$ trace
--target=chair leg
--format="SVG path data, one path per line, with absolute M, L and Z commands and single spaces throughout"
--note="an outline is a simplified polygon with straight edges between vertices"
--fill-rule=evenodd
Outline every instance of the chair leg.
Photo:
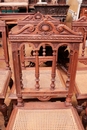
M 80 115 L 83 110 L 83 106 L 82 105 L 83 101 L 82 100 L 78 100 L 78 105 L 77 103 L 76 109 L 79 115 Z
M 8 120 L 7 109 L 8 111 L 7 106 L 4 102 L 4 99 L 0 99 L 0 110 L 2 113 L 4 117 L 5 123 L 4 121 L 5 128 L 7 126 Z
M 87 102 L 86 104 L 85 113 L 82 117 L 82 122 L 85 129 L 86 130 L 87 124 Z

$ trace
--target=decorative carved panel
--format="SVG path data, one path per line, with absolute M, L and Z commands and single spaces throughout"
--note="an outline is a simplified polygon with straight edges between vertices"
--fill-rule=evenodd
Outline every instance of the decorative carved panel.
M 45 5 L 38 5 L 38 4 L 33 7 L 35 7 L 35 11 L 38 12 L 38 11 L 41 12 L 41 13 L 46 15 L 47 14 L 58 18 L 62 20 L 64 19 L 65 20 L 69 6 L 70 5 L 58 5 L 60 4 L 56 5 L 49 4 Z

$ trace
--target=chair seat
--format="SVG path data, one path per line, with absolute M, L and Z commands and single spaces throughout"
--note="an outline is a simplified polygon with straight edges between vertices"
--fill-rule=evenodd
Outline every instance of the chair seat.
M 0 70 L 0 98 L 5 98 L 8 86 L 11 76 L 11 71 L 9 70 Z
M 37 130 L 84 130 L 80 120 L 78 116 L 78 115 L 73 107 L 65 107 L 65 104 L 60 102 L 42 102 L 33 102 L 26 104 L 24 107 L 18 108 L 17 107 L 13 110 L 8 126 L 6 130 Z
M 87 98 L 87 87 L 85 86 L 87 83 L 87 71 L 85 70 L 79 70 L 81 71 L 77 71 L 76 76 L 76 91 L 78 95 L 78 96 L 82 98 L 83 96 L 83 99 L 85 95 Z
M 50 89 L 51 79 L 51 68 L 49 67 L 41 67 L 40 72 L 40 79 L 39 83 L 40 85 L 40 89 L 37 91 L 35 88 L 35 70 L 30 68 L 31 69 L 23 70 L 22 72 L 23 86 L 22 93 L 24 98 L 35 97 L 44 95 L 42 96 L 54 96 L 55 94 L 55 97 L 66 97 L 68 90 L 67 88 L 66 90 L 65 80 L 64 82 L 63 77 L 60 76 L 62 76 L 59 70 L 57 68 L 56 72 L 55 85 L 55 89 L 53 91 Z M 13 87 L 10 94 L 9 98 L 14 99 L 16 98 L 16 91 L 14 85 Z

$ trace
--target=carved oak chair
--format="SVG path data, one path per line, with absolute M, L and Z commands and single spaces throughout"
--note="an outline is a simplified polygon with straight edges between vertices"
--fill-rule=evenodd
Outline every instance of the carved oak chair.
M 6 130 L 11 130 L 18 129 L 16 130 L 25 129 L 43 129 L 43 127 L 48 130 L 49 129 L 59 129 L 80 130 L 84 130 L 84 129 L 77 114 L 75 110 L 71 105 L 71 98 L 73 94 L 75 79 L 76 69 L 78 57 L 79 45 L 82 41 L 82 35 L 71 30 L 67 27 L 64 25 L 58 24 L 60 25 L 56 26 L 50 21 L 46 20 L 46 18 L 39 23 L 35 26 L 31 24 L 26 24 L 20 29 L 19 29 L 15 32 L 11 31 L 9 34 L 9 41 L 11 42 L 12 46 L 13 63 L 14 67 L 14 74 L 16 91 L 17 99 L 17 106 L 14 108 Z M 63 84 L 59 71 L 56 66 L 56 56 L 58 48 L 63 45 L 69 45 L 71 51 L 70 56 L 70 65 L 68 81 L 69 87 L 67 90 L 63 88 Z M 29 68 L 23 69 L 21 66 L 21 49 L 23 45 L 33 45 L 34 55 L 32 56 L 27 55 L 25 58 L 25 61 L 31 61 L 35 62 L 35 67 L 31 68 Z M 63 102 L 30 102 L 26 103 L 23 99 L 24 99 L 23 96 L 28 97 L 35 97 L 39 99 L 44 101 L 48 100 L 51 98 L 59 97 L 57 96 L 63 93 L 67 94 L 67 95 L 65 103 Z M 39 56 L 38 54 L 41 46 L 44 46 L 47 45 L 51 46 L 53 52 L 51 56 L 46 56 L 45 48 L 44 47 L 44 52 L 42 56 Z M 52 67 L 44 67 L 40 66 L 42 62 L 47 61 L 47 60 L 52 61 Z
M 9 85 L 11 88 L 12 84 L 11 73 L 11 69 L 9 63 L 9 56 L 8 47 L 6 33 L 6 25 L 4 21 L 0 21 L 0 32 L 2 36 L 1 39 L 3 49 L 2 47 L 1 49 L 0 52 L 1 50 L 0 57 L 0 110 L 2 113 L 4 117 L 5 123 L 5 127 L 7 124 L 8 119 L 7 112 L 7 107 L 5 103 L 4 103 L 8 87 Z
M 26 16 L 23 20 L 19 20 L 18 23 L 18 25 L 16 27 L 12 28 L 12 32 L 13 32 L 18 29 L 20 29 L 24 27 L 24 25 L 29 24 L 27 25 L 31 24 L 36 27 L 37 25 L 38 24 L 42 21 L 46 19 L 46 21 L 52 22 L 53 23 L 55 27 L 59 25 L 60 22 L 61 21 L 53 18 L 49 15 L 44 15 L 38 12 L 39 13 L 37 13 L 34 15 L 30 15 Z M 29 66 L 30 68 L 31 64 L 33 64 L 35 65 L 35 58 L 33 48 L 32 49 L 32 54 L 31 56 L 33 57 L 29 57 L 33 60 L 30 61 L 27 59 L 26 48 L 29 48 L 31 45 L 30 43 L 28 46 L 27 44 L 27 47 L 24 45 L 21 47 L 21 52 L 20 50 L 21 57 L 20 55 L 21 61 L 21 65 L 22 69 L 26 69 L 26 60 L 27 62 L 27 66 Z M 47 61 L 45 58 L 44 62 L 48 64 L 49 61 L 50 65 L 52 61 L 49 59 L 52 54 L 51 55 L 52 51 L 52 47 L 48 44 L 43 44 L 40 49 L 39 52 L 40 55 L 38 56 L 41 56 L 46 55 Z M 9 97 L 10 97 L 13 103 L 17 102 L 16 101 L 15 88 L 15 86 L 13 86 L 12 90 Z M 64 92 L 61 96 L 61 93 L 58 97 L 62 98 L 62 99 L 66 97 L 66 95 Z M 64 85 L 65 87 L 65 83 L 64 81 Z M 48 50 L 50 49 L 51 51 Z M 56 60 L 57 62 L 57 57 Z M 57 51 L 56 53 L 58 53 Z M 48 59 L 47 57 L 48 56 Z M 40 59 L 39 60 L 40 62 Z
M 73 21 L 72 23 L 72 27 L 74 31 L 82 32 L 83 36 L 83 41 L 80 46 L 80 51 L 78 59 L 78 65 L 76 77 L 75 91 L 78 102 L 77 111 L 78 109 L 79 114 L 80 114 L 84 107 L 84 104 L 82 108 L 82 106 L 80 106 L 84 103 L 82 102 L 86 102 L 87 100 L 87 86 L 86 88 L 87 82 L 87 47 L 86 43 L 87 35 L 87 18 L 86 16 L 82 16 L 81 18 L 76 21 Z M 87 109 L 86 111 L 86 115 L 83 116 L 83 120 L 85 120 L 85 124 L 84 124 L 86 128 L 87 122 Z
M 27 16 L 23 19 L 18 21 L 18 25 L 10 30 L 13 32 L 15 32 L 15 30 L 20 29 L 21 29 L 25 26 L 23 25 L 29 24 L 27 25 L 32 24 L 35 28 L 37 25 L 38 24 L 44 20 L 48 21 L 53 23 L 55 27 L 59 25 L 60 21 L 60 20 L 52 18 L 50 15 L 44 15 L 39 12 L 33 15 L 29 15 Z M 22 69 L 25 69 L 31 66 L 31 64 L 35 65 L 35 61 L 34 50 L 33 52 L 32 50 L 32 55 L 30 57 L 31 60 L 29 60 L 27 55 L 26 52 L 26 50 L 27 52 L 29 47 L 30 49 L 31 44 L 25 46 L 25 43 L 21 48 L 20 53 L 21 65 Z M 52 47 L 48 44 L 43 44 L 39 50 L 39 56 L 43 56 L 45 55 L 47 59 L 46 61 L 46 59 L 44 60 L 45 66 L 49 65 L 50 64 L 51 66 L 52 62 L 50 59 L 50 56 L 52 56 Z M 64 88 L 65 89 L 61 91 L 66 91 L 56 96 L 62 100 L 65 100 L 66 94 L 67 96 L 68 81 L 66 81 L 66 77 L 67 78 L 64 72 L 62 77 L 62 75 L 61 74 L 59 70 L 60 77 L 63 83 Z M 9 97 L 13 103 L 14 104 L 16 104 L 17 98 L 15 91 L 15 85 L 14 85 L 11 90 L 11 92 L 9 96 Z M 58 50 L 57 48 L 56 55 L 56 64 L 57 66 L 57 62 L 58 58 L 57 59 L 59 48 Z M 28 96 L 24 96 L 24 99 L 28 99 L 29 98 Z M 47 99 L 45 99 L 45 96 L 44 99 L 45 100 L 51 99 L 53 97 L 51 97 Z M 41 58 L 41 63 L 39 58 L 39 64 L 41 64 L 42 60 Z M 63 45 L 62 43 L 62 46 L 66 46 L 66 44 Z M 30 29 L 32 30 L 31 26 Z M 61 47 L 60 45 L 59 49 L 60 47 Z M 33 46 L 32 49 L 33 50 Z M 26 49 L 27 47 L 27 51 Z M 49 50 L 50 48 L 50 52 Z

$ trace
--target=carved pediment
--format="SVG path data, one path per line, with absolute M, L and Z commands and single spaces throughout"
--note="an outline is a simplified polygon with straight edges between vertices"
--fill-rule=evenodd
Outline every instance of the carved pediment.
M 41 21 L 45 19 L 45 18 L 49 21 L 54 21 L 59 22 L 57 21 L 61 22 L 60 21 L 59 19 L 56 19 L 52 17 L 49 15 L 43 15 L 42 13 L 38 12 L 33 15 L 29 15 L 27 16 L 23 19 L 20 21 L 29 21 L 27 22 L 31 21 L 29 22 L 34 21 Z
M 76 21 L 78 22 L 87 22 L 87 17 L 85 16 L 83 16 Z
M 64 35 L 81 35 L 81 33 L 75 32 L 65 25 L 61 24 L 60 23 L 57 27 L 57 32 L 58 30 L 59 34 Z
M 42 14 L 38 12 L 37 13 L 33 15 L 29 15 L 24 18 L 24 19 L 21 20 L 24 21 L 31 21 L 29 20 L 33 21 L 36 20 L 34 21 L 38 20 L 41 21 L 43 18 L 44 17 L 43 14 Z
M 45 19 L 41 22 L 36 26 L 35 26 L 31 24 L 27 24 L 20 29 L 18 30 L 14 33 L 14 32 L 10 32 L 10 35 L 12 33 L 13 35 L 18 34 L 32 34 L 39 35 L 37 34 L 42 35 L 40 34 L 48 35 L 50 33 L 53 35 L 60 35 L 58 34 L 63 35 L 82 35 L 80 33 L 76 32 L 75 32 L 65 25 L 61 24 L 60 24 L 57 26 L 56 26 L 51 22 L 46 19 Z
M 74 30 L 75 31 L 80 31 L 84 33 L 86 30 L 87 32 L 87 17 L 86 16 L 82 16 L 82 17 L 77 20 L 78 21 L 74 21 L 72 22 L 72 26 Z
M 81 33 L 75 32 L 65 25 L 61 24 L 57 25 L 59 26 L 55 26 L 55 24 L 50 21 L 47 21 L 49 20 L 45 18 L 45 19 L 37 24 L 37 26 L 35 26 L 31 24 L 27 24 L 20 29 L 19 29 L 15 32 L 10 32 L 9 39 L 10 37 L 10 41 L 12 39 L 17 40 L 19 39 L 23 41 L 24 40 L 28 40 L 33 41 L 33 40 L 37 41 L 41 40 L 48 41 L 46 40 L 55 41 L 53 40 L 57 41 L 61 41 L 65 42 L 66 41 L 71 42 L 75 41 L 74 42 L 82 41 L 83 36 L 82 38 Z
M 51 22 L 55 24 L 57 26 L 59 23 L 60 25 L 60 20 L 52 17 L 49 15 L 44 15 L 39 12 L 38 12 L 33 15 L 29 15 L 27 16 L 23 19 L 18 21 L 18 25 L 20 29 L 21 28 L 25 25 L 28 24 L 32 24 L 36 26 L 37 26 L 37 24 L 45 20 L 46 18 L 46 20 Z

